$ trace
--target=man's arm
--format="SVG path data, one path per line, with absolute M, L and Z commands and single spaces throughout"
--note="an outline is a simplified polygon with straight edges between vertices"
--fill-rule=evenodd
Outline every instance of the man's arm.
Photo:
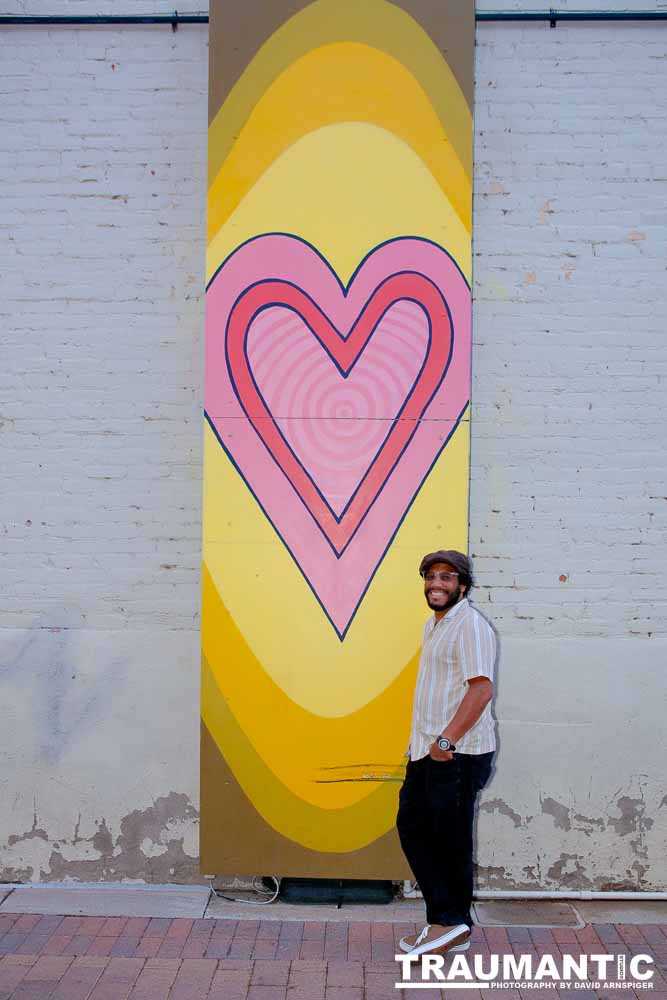
M 451 721 L 441 735 L 448 737 L 454 747 L 463 736 L 477 721 L 488 702 L 493 698 L 493 683 L 487 676 L 469 678 L 467 691 Z M 429 754 L 433 759 L 443 761 L 452 759 L 453 755 L 451 751 L 440 750 L 436 741 L 429 747 Z

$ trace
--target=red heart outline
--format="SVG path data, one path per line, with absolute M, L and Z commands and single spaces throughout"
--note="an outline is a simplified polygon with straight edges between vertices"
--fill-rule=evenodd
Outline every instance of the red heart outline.
M 406 271 L 390 275 L 372 293 L 346 336 L 341 334 L 315 302 L 295 285 L 283 280 L 264 280 L 245 288 L 230 310 L 225 337 L 225 350 L 230 378 L 239 402 L 256 432 L 324 534 L 338 556 L 343 552 L 379 494 L 401 454 L 409 443 L 426 409 L 446 374 L 452 356 L 453 338 L 452 320 L 446 301 L 435 283 L 422 274 Z M 425 311 L 429 324 L 429 341 L 423 366 L 380 449 L 362 479 L 341 518 L 336 518 L 314 483 L 285 440 L 263 398 L 253 377 L 246 351 L 247 336 L 253 320 L 265 307 L 280 306 L 290 309 L 300 316 L 346 378 L 360 357 L 383 316 L 393 304 L 407 300 L 413 301 Z

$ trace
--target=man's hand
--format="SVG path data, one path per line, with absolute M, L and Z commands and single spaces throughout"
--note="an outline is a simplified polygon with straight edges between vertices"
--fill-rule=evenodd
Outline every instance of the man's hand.
M 436 761 L 449 761 L 453 759 L 454 755 L 452 751 L 440 750 L 436 739 L 429 747 L 429 756 Z

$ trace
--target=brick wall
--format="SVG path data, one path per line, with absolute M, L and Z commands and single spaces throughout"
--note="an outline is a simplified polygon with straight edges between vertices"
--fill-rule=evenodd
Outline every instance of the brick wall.
M 0 818 L 0 875 L 5 878 L 123 878 L 187 881 L 196 879 L 197 705 L 207 27 L 3 28 L 0 49 L 1 294 L 0 459 L 5 474 L 0 509 L 0 658 L 5 694 L 0 712 L 8 754 L 0 769 L 0 795 L 13 807 Z M 667 195 L 667 25 L 478 25 L 476 62 L 475 283 L 471 543 L 480 582 L 476 600 L 498 626 L 504 644 L 497 707 L 501 749 L 496 775 L 484 798 L 480 823 L 480 883 L 488 887 L 664 888 L 664 723 L 666 499 L 664 411 Z M 131 4 L 57 0 L 52 13 L 130 12 Z M 43 13 L 42 4 L 12 1 L 7 12 Z

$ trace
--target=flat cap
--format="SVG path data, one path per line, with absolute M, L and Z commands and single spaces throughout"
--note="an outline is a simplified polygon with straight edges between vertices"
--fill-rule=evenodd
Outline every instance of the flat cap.
M 424 556 L 420 563 L 419 570 L 420 575 L 423 577 L 430 567 L 437 563 L 446 563 L 450 565 L 458 572 L 463 583 L 472 586 L 473 582 L 473 576 L 472 563 L 468 556 L 455 550 L 438 550 Z

